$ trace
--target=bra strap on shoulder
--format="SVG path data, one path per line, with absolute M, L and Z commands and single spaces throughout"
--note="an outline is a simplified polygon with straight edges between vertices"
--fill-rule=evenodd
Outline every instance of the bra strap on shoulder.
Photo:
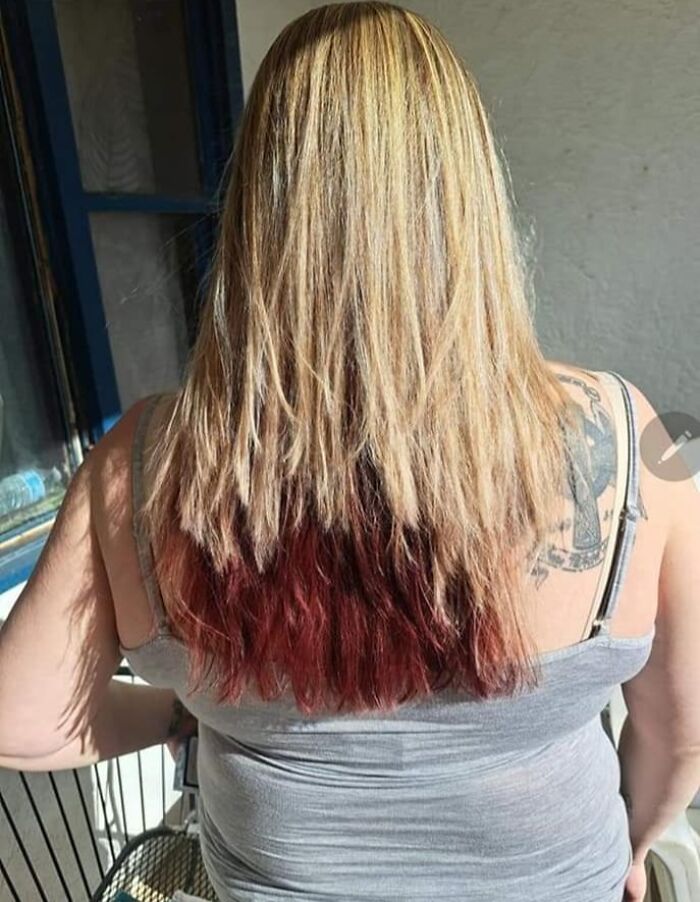
M 613 371 L 603 371 L 603 375 L 616 381 L 624 404 L 627 426 L 627 447 L 623 453 L 627 463 L 625 488 L 617 519 L 618 525 L 615 535 L 611 537 L 615 544 L 612 559 L 612 563 L 600 606 L 593 622 L 593 634 L 609 631 L 609 624 L 615 612 L 620 590 L 625 577 L 636 533 L 636 524 L 641 512 L 638 505 L 639 479 L 639 455 L 636 414 L 633 400 L 626 383 L 620 375 Z
M 638 520 L 641 514 L 641 509 L 639 505 L 639 486 L 640 476 L 639 472 L 640 466 L 637 415 L 634 401 L 626 381 L 617 372 L 609 371 L 612 376 L 616 378 L 621 388 L 627 416 L 628 428 L 628 481 L 626 497 L 620 516 L 633 521 Z
M 153 395 L 147 401 L 139 415 L 134 435 L 131 464 L 132 474 L 132 529 L 142 577 L 149 604 L 158 635 L 168 634 L 166 613 L 161 593 L 156 578 L 154 560 L 150 541 L 142 520 L 141 511 L 145 499 L 143 467 L 144 461 L 144 447 L 148 424 L 151 420 L 153 412 L 161 396 Z

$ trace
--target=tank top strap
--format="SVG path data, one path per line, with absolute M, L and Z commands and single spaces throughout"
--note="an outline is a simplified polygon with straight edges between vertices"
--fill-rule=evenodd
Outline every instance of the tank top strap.
M 145 499 L 144 486 L 144 445 L 148 426 L 161 395 L 154 395 L 148 398 L 139 415 L 134 435 L 131 458 L 132 478 L 132 529 L 142 577 L 153 619 L 158 635 L 168 634 L 167 619 L 164 604 L 155 574 L 155 564 L 150 541 L 141 516 L 141 509 Z
M 626 427 L 621 436 L 618 428 L 617 453 L 618 466 L 617 471 L 618 488 L 623 487 L 616 497 L 615 511 L 617 520 L 614 534 L 611 534 L 612 548 L 612 561 L 593 623 L 591 635 L 609 631 L 609 626 L 616 609 L 621 588 L 625 578 L 636 534 L 636 525 L 640 515 L 639 498 L 639 446 L 636 411 L 633 398 L 623 377 L 613 371 L 603 371 L 597 374 L 604 377 L 604 381 L 618 392 L 622 402 Z

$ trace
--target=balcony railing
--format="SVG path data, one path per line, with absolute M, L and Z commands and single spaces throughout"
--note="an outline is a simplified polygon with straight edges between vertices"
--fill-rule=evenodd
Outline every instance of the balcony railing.
M 181 892 L 213 902 L 216 898 L 201 861 L 194 789 L 174 789 L 175 765 L 165 747 L 159 746 L 80 769 L 43 773 L 24 773 L 0 769 L 0 899 L 18 902 L 80 902 L 171 902 Z

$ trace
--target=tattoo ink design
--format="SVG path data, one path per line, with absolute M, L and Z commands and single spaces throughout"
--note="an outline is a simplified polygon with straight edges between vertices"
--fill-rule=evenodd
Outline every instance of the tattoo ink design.
M 600 392 L 578 378 L 560 373 L 558 377 L 561 381 L 576 385 L 584 393 L 589 403 L 588 411 L 577 403 L 577 414 L 583 426 L 583 440 L 577 435 L 567 436 L 569 451 L 569 470 L 567 498 L 573 502 L 573 514 L 571 518 L 559 522 L 552 528 L 560 533 L 560 543 L 551 542 L 538 557 L 532 571 L 537 589 L 541 586 L 552 568 L 581 572 L 596 566 L 603 560 L 609 537 L 602 537 L 598 500 L 608 487 L 615 484 L 617 461 L 615 438 L 612 420 L 601 402 Z M 612 512 L 608 509 L 603 516 L 603 520 L 608 520 Z M 563 541 L 568 532 L 568 541 Z

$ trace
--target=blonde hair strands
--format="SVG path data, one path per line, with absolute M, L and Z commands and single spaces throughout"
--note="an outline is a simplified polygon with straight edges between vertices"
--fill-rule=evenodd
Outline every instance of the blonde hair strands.
M 241 562 L 240 536 L 232 525 L 239 508 L 260 572 L 273 560 L 283 533 L 313 515 L 323 529 L 338 528 L 353 536 L 385 511 L 391 520 L 391 539 L 385 551 L 404 570 L 414 560 L 408 535 L 428 537 L 431 561 L 427 599 L 437 621 L 458 627 L 467 613 L 447 604 L 448 586 L 468 575 L 472 654 L 485 683 L 498 683 L 496 671 L 510 658 L 524 663 L 527 650 L 521 596 L 526 566 L 542 547 L 567 488 L 565 430 L 579 427 L 567 394 L 543 358 L 534 333 L 524 262 L 516 239 L 504 175 L 474 79 L 437 29 L 416 13 L 383 2 L 335 3 L 311 10 L 282 30 L 262 61 L 235 136 L 209 293 L 186 377 L 152 460 L 152 488 L 144 513 L 156 549 L 175 528 L 206 554 L 217 574 Z M 172 619 L 207 631 L 191 610 L 173 568 L 163 563 L 158 570 Z

